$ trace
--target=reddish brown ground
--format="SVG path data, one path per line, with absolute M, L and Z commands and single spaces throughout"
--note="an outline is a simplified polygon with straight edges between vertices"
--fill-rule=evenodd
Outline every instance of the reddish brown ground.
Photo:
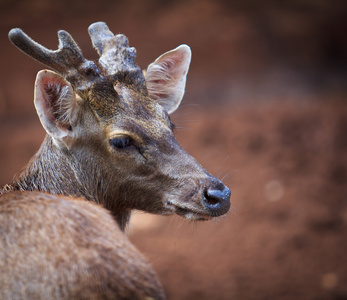
M 346 260 L 347 238 L 347 190 L 346 186 L 347 166 L 346 152 L 347 148 L 347 106 L 339 104 L 323 105 L 281 105 L 255 107 L 223 107 L 210 111 L 202 110 L 193 114 L 194 121 L 180 137 L 182 144 L 210 170 L 226 180 L 232 190 L 232 202 L 234 209 L 224 218 L 215 222 L 194 224 L 175 218 L 169 220 L 162 218 L 156 225 L 149 223 L 150 230 L 135 230 L 132 240 L 150 257 L 171 299 L 347 299 L 347 271 Z M 140 226 L 137 221 L 135 229 Z
M 113 31 L 126 33 L 138 51 L 138 61 L 143 67 L 163 52 L 184 42 L 192 47 L 193 57 L 186 96 L 182 107 L 173 117 L 178 127 L 177 136 L 184 148 L 212 173 L 222 179 L 231 188 L 233 208 L 227 216 L 213 222 L 191 223 L 177 217 L 160 217 L 136 213 L 133 219 L 130 238 L 139 249 L 148 256 L 158 273 L 169 299 L 347 299 L 347 110 L 345 81 L 341 80 L 346 47 L 342 26 L 343 1 L 336 1 L 337 7 L 329 6 L 328 0 L 284 7 L 273 6 L 267 9 L 253 1 L 246 1 L 250 6 L 224 1 L 169 1 L 158 8 L 159 1 L 150 1 L 140 5 L 131 0 L 131 9 L 123 2 L 100 0 L 100 7 L 91 1 L 76 1 L 74 6 L 65 11 L 59 3 L 71 4 L 71 1 L 2 1 L 0 36 L 1 47 L 0 74 L 0 185 L 8 183 L 37 150 L 44 136 L 32 104 L 34 76 L 41 67 L 14 49 L 7 40 L 7 32 L 11 27 L 20 26 L 37 40 L 51 48 L 56 48 L 56 29 L 65 28 L 77 39 L 87 58 L 96 56 L 90 45 L 86 31 L 87 26 L 94 21 L 105 20 Z

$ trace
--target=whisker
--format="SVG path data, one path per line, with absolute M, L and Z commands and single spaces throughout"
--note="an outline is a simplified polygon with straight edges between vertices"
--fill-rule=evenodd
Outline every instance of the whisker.
M 229 172 L 223 176 L 220 180 L 223 182 L 228 178 L 230 179 L 230 175 L 231 177 L 230 172 Z
M 239 211 L 237 207 L 233 206 L 231 206 L 231 207 L 227 213 L 227 214 L 231 214 L 235 216 L 238 216 Z

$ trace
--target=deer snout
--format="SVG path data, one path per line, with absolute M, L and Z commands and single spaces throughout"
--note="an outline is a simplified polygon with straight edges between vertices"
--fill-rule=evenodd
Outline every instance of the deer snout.
M 211 216 L 216 217 L 220 216 L 224 214 L 229 210 L 231 205 L 230 203 L 230 199 L 231 193 L 230 189 L 223 184 L 222 183 L 218 183 L 217 185 L 206 188 L 204 192 L 204 196 L 202 202 L 202 203 L 204 207 L 208 212 Z

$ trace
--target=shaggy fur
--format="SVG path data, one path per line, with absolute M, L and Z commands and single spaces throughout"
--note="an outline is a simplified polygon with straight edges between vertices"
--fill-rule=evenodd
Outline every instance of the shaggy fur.
M 189 46 L 183 45 L 165 54 L 148 67 L 146 79 L 139 67 L 134 64 L 136 51 L 129 47 L 125 36 L 112 34 L 104 23 L 97 23 L 89 27 L 92 41 L 100 56 L 99 62 L 91 62 L 84 59 L 80 50 L 70 35 L 64 31 L 59 32 L 59 49 L 55 51 L 49 50 L 34 42 L 19 29 L 10 31 L 11 41 L 27 54 L 48 65 L 61 74 L 46 70 L 38 72 L 35 88 L 35 107 L 47 135 L 40 149 L 11 185 L 7 185 L 1 190 L 0 207 L 0 299 L 123 299 L 164 298 L 163 291 L 150 265 L 128 241 L 122 232 L 129 220 L 131 209 L 137 209 L 162 215 L 175 213 L 192 220 L 205 220 L 225 214 L 230 206 L 230 190 L 206 171 L 178 145 L 173 133 L 173 126 L 169 116 L 178 106 L 182 99 L 191 55 Z M 111 142 L 120 138 L 128 140 L 127 147 Z M 99 204 L 110 211 L 115 220 L 102 208 L 86 200 Z M 85 200 L 75 200 L 70 197 L 80 197 Z M 108 63 L 114 58 L 117 64 Z

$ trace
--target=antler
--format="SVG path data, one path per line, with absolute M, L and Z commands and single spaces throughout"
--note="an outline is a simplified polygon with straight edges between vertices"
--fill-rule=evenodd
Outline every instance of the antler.
M 64 76 L 69 81 L 79 89 L 89 88 L 95 81 L 103 78 L 94 62 L 85 59 L 79 47 L 70 34 L 63 30 L 58 31 L 59 46 L 57 50 L 50 50 L 34 41 L 19 28 L 14 28 L 9 33 L 9 38 L 13 44 L 22 51 L 36 60 L 50 67 Z M 135 65 L 136 53 L 136 49 L 129 46 L 128 39 L 123 34 L 114 35 L 104 22 L 97 22 L 89 26 L 89 33 L 94 47 L 100 56 L 99 63 L 104 71 L 104 75 L 115 75 L 117 72 L 134 70 L 141 71 L 139 67 Z
M 58 31 L 58 35 L 59 43 L 58 50 L 50 50 L 34 41 L 19 28 L 14 28 L 9 33 L 9 38 L 14 45 L 29 56 L 53 69 L 66 77 L 70 81 L 74 83 L 83 77 L 88 76 L 90 81 L 90 76 L 97 76 L 99 72 L 96 66 L 93 62 L 89 61 L 84 58 L 80 49 L 70 34 L 63 30 Z
M 136 53 L 136 49 L 133 47 L 129 47 L 129 43 L 127 37 L 121 34 L 115 35 L 110 31 L 107 25 L 103 22 L 97 22 L 89 26 L 88 30 L 94 47 L 98 53 L 100 57 L 99 62 L 109 75 L 113 75 L 120 71 L 135 69 L 137 70 L 139 68 L 135 65 Z

